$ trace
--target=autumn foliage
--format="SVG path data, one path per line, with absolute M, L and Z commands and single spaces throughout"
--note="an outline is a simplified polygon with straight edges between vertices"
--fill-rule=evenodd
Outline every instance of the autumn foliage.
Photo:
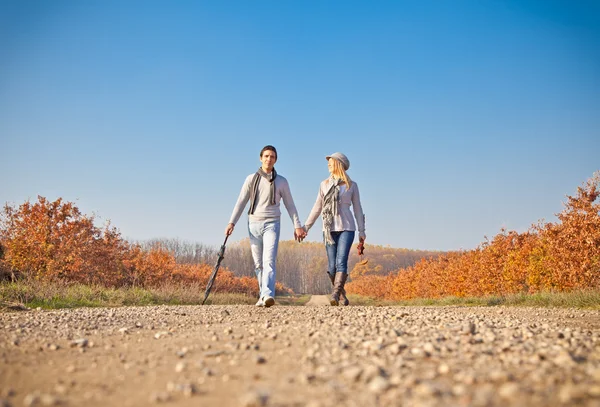
M 355 278 L 346 286 L 347 292 L 393 300 L 417 298 L 436 298 L 448 296 L 472 296 L 503 295 L 515 293 L 534 293 L 542 291 L 569 291 L 581 289 L 600 289 L 600 204 L 596 202 L 600 192 L 600 172 L 596 172 L 590 179 L 577 189 L 577 195 L 568 197 L 563 211 L 557 215 L 558 222 L 533 225 L 527 232 L 521 233 L 503 230 L 491 240 L 487 240 L 474 250 L 447 253 L 433 258 L 421 260 L 411 267 L 400 269 L 385 277 L 365 275 Z
M 94 217 L 83 215 L 74 204 L 61 199 L 51 202 L 40 196 L 35 203 L 26 202 L 17 208 L 5 205 L 0 226 L 0 273 L 13 279 L 33 279 L 46 282 L 58 281 L 88 284 L 97 284 L 109 287 L 134 286 L 143 287 L 156 287 L 166 283 L 193 283 L 206 284 L 215 265 L 201 264 L 177 264 L 173 253 L 156 243 L 151 248 L 143 248 L 138 244 L 132 244 L 124 240 L 117 229 L 108 224 L 101 228 L 94 225 Z M 258 295 L 256 278 L 238 277 L 222 266 L 212 292 L 228 292 Z M 279 294 L 290 292 L 281 283 L 275 287 Z
M 472 250 L 452 252 L 428 252 L 367 245 L 365 252 L 370 262 L 361 264 L 354 250 L 349 259 L 350 280 L 345 289 L 350 293 L 392 300 L 403 299 L 500 295 L 600 288 L 600 205 L 597 201 L 600 190 L 600 171 L 579 187 L 575 196 L 568 196 L 563 211 L 557 215 L 557 222 L 536 224 L 524 233 L 504 230 Z M 0 279 L 33 279 L 38 281 L 95 284 L 111 287 L 158 287 L 164 284 L 206 284 L 215 264 L 216 251 L 200 244 L 186 245 L 176 240 L 133 243 L 124 240 L 117 229 L 108 224 L 96 227 L 94 217 L 82 214 L 74 204 L 61 199 L 51 202 L 42 196 L 34 203 L 27 202 L 17 207 L 6 205 L 0 217 Z M 300 293 L 323 294 L 331 292 L 331 284 L 326 274 L 327 262 L 323 242 L 304 242 L 284 241 L 280 242 L 277 264 L 277 294 L 296 292 Z M 258 290 L 248 238 L 228 245 L 213 291 L 240 293 L 256 296 Z

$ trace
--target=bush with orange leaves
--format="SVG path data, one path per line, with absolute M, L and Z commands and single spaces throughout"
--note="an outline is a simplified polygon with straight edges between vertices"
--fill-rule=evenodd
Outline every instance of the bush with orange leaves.
M 110 287 L 125 286 L 156 287 L 165 283 L 196 284 L 206 285 L 214 267 L 205 264 L 177 264 L 174 256 L 171 252 L 157 244 L 144 251 L 139 244 L 130 244 L 121 238 L 120 233 L 109 225 L 101 229 L 94 225 L 94 216 L 84 216 L 73 203 L 58 199 L 52 203 L 42 196 L 36 203 L 27 202 L 16 208 L 6 205 L 0 219 L 0 268 L 5 279 L 9 270 L 12 275 L 27 279 L 98 284 Z M 243 293 L 258 296 L 258 285 L 255 278 L 237 277 L 230 271 L 224 268 L 220 271 L 212 292 Z M 290 294 L 291 290 L 277 282 L 276 294 Z
M 354 279 L 345 285 L 345 288 L 348 294 L 353 294 L 366 295 L 378 298 L 388 298 L 390 294 L 390 290 L 391 284 L 394 280 L 394 275 L 392 274 L 387 276 L 371 275 L 367 275 Z
M 533 252 L 529 275 L 527 281 L 530 291 L 549 290 L 568 290 L 584 288 L 600 288 L 600 204 L 595 202 L 600 194 L 600 172 L 598 172 L 582 186 L 578 187 L 577 196 L 569 196 L 565 208 L 558 216 L 560 223 L 538 226 L 539 232 L 539 241 Z
M 114 286 L 123 283 L 124 271 L 121 258 L 128 250 L 128 245 L 122 240 L 118 231 L 107 224 L 103 230 L 93 225 L 94 218 L 83 215 L 73 203 L 63 202 L 60 198 L 51 203 L 43 197 L 38 197 L 38 201 L 34 204 L 27 202 L 21 205 L 16 209 L 10 206 L 5 206 L 0 226 L 0 240 L 5 249 L 3 262 L 5 267 L 22 277 L 48 281 L 59 279 L 91 284 L 100 283 Z
M 436 298 L 448 296 L 472 296 L 503 295 L 522 292 L 531 293 L 542 291 L 569 291 L 577 289 L 600 289 L 600 204 L 596 202 L 600 192 L 600 171 L 596 173 L 579 188 L 575 196 L 569 196 L 564 209 L 558 216 L 559 222 L 532 226 L 530 230 L 524 233 L 503 230 L 490 241 L 486 241 L 474 250 L 448 253 L 432 259 L 425 259 L 412 266 L 393 273 L 391 280 L 377 280 L 368 276 L 355 278 L 348 286 L 348 292 L 392 300 L 419 298 Z

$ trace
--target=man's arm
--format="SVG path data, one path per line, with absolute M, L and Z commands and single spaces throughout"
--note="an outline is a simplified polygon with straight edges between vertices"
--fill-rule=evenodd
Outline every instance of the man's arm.
M 231 235 L 234 229 L 235 225 L 239 219 L 245 207 L 249 200 L 250 194 L 250 184 L 252 176 L 253 175 L 249 175 L 246 179 L 241 189 L 238 199 L 234 208 L 228 224 L 225 231 L 225 235 Z
M 296 208 L 292 197 L 290 188 L 288 183 L 286 179 L 281 186 L 281 196 L 287 211 L 294 225 L 294 229 L 300 229 L 302 228 Z

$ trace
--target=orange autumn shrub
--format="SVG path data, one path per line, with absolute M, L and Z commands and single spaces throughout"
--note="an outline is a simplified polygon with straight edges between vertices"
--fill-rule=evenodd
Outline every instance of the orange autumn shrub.
M 275 285 L 275 289 L 276 295 L 293 295 L 294 291 L 290 288 L 288 287 L 284 284 L 280 282 L 276 282 Z
M 528 279 L 529 289 L 533 292 L 543 290 L 568 290 L 600 287 L 600 203 L 596 202 L 600 192 L 600 172 L 598 172 L 583 185 L 578 188 L 576 196 L 567 196 L 568 200 L 563 211 L 558 214 L 559 223 L 551 223 L 538 227 L 540 239 L 532 260 L 531 272 Z
M 176 265 L 174 256 L 169 252 L 159 246 L 155 246 L 147 251 L 142 250 L 139 245 L 131 246 L 130 252 L 122 260 L 128 271 L 128 283 L 133 286 L 152 287 L 169 280 L 175 271 Z
M 0 277 L 8 279 L 18 275 L 22 278 L 48 281 L 76 282 L 86 284 L 96 284 L 113 287 L 122 286 L 157 287 L 165 283 L 206 285 L 214 267 L 204 264 L 177 264 L 174 254 L 158 243 L 145 250 L 138 244 L 131 244 L 124 240 L 116 229 L 108 225 L 101 229 L 94 225 L 94 217 L 86 216 L 71 202 L 65 202 L 60 198 L 53 202 L 39 196 L 36 203 L 27 202 L 16 208 L 6 205 L 0 219 Z M 222 267 L 213 287 L 213 292 L 243 293 L 254 296 L 258 296 L 258 286 L 256 278 L 235 276 L 232 272 Z M 291 289 L 278 282 L 275 289 L 278 294 L 291 293 Z
M 557 215 L 558 222 L 531 226 L 529 231 L 522 233 L 503 230 L 491 240 L 487 240 L 474 250 L 447 253 L 431 259 L 423 259 L 412 266 L 395 272 L 387 290 L 380 287 L 380 282 L 376 282 L 364 273 L 355 273 L 351 286 L 362 294 L 393 300 L 417 298 L 434 298 L 448 296 L 472 296 L 503 295 L 522 292 L 533 293 L 544 290 L 567 291 L 578 289 L 600 289 L 600 204 L 596 202 L 600 192 L 600 171 L 578 188 L 576 196 L 569 196 L 563 211 Z
M 0 240 L 5 248 L 3 264 L 11 270 L 27 278 L 49 281 L 58 279 L 84 283 L 95 283 L 102 282 L 108 285 L 117 285 L 122 283 L 124 269 L 120 258 L 127 250 L 127 246 L 123 242 L 118 231 L 108 225 L 103 230 L 93 224 L 94 218 L 83 215 L 73 203 L 63 202 L 60 198 L 52 203 L 42 197 L 38 197 L 38 201 L 34 204 L 27 202 L 16 208 L 5 206 L 0 229 Z
M 380 298 L 384 298 L 388 297 L 388 292 L 390 288 L 390 283 L 393 278 L 393 275 L 384 276 L 372 275 L 368 275 L 366 276 L 360 277 L 347 283 L 345 287 L 347 293 L 352 294 L 377 297 Z
M 9 266 L 4 260 L 4 256 L 5 250 L 1 240 L 0 241 L 0 281 L 6 281 L 13 280 L 15 279 L 14 272 L 11 272 L 11 270 Z

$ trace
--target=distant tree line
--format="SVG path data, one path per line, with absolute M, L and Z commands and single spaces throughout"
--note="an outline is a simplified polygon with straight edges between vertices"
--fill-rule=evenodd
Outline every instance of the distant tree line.
M 151 287 L 167 283 L 198 283 L 205 284 L 217 260 L 219 247 L 173 239 L 156 239 L 134 243 L 123 239 L 119 231 L 108 223 L 103 227 L 96 227 L 94 217 L 83 214 L 73 203 L 61 200 L 50 201 L 40 195 L 36 203 L 26 202 L 16 207 L 6 205 L 0 215 L 0 280 L 33 279 L 41 281 L 56 281 L 102 285 L 110 287 L 130 286 Z M 280 242 L 277 264 L 277 291 L 282 294 L 288 292 L 322 294 L 330 292 L 330 282 L 326 275 L 327 260 L 323 243 L 312 242 L 298 243 L 291 240 Z M 257 294 L 258 287 L 248 238 L 228 244 L 217 283 L 216 290 Z M 368 265 L 359 265 L 355 250 L 350 256 L 351 278 L 373 275 L 383 275 L 399 268 L 412 265 L 419 259 L 436 257 L 440 253 L 407 250 L 367 245 Z
M 331 292 L 331 284 L 326 275 L 327 269 L 327 259 L 323 243 L 311 242 L 298 243 L 292 240 L 280 242 L 277 261 L 277 280 L 296 293 L 324 294 Z M 349 259 L 350 278 L 374 275 L 384 276 L 396 270 L 414 265 L 418 260 L 435 258 L 444 252 L 400 249 L 375 245 L 366 245 L 365 253 L 368 260 L 367 264 L 361 266 L 354 246 Z M 163 238 L 140 242 L 141 247 L 147 250 L 158 245 L 171 253 L 178 264 L 212 264 L 216 262 L 219 248 L 195 242 L 191 242 L 178 239 L 169 239 Z M 237 276 L 255 277 L 254 265 L 250 249 L 249 238 L 240 241 L 229 243 L 226 248 L 225 255 L 222 265 L 231 271 Z
M 452 252 L 421 251 L 366 245 L 365 254 L 368 262 L 361 265 L 354 246 L 349 260 L 350 280 L 347 286 L 347 292 L 392 300 L 431 297 L 501 295 L 520 292 L 565 291 L 580 289 L 600 289 L 600 204 L 596 201 L 600 193 L 600 172 L 597 172 L 568 199 L 556 222 L 535 224 L 525 233 L 504 230 L 472 250 Z M 158 239 L 142 242 L 129 242 L 121 238 L 120 232 L 109 224 L 101 228 L 95 226 L 93 217 L 83 215 L 74 204 L 61 199 L 51 202 L 39 196 L 36 203 L 26 202 L 18 207 L 6 206 L 0 216 L 0 279 L 33 279 L 45 281 L 61 281 L 110 286 L 155 286 L 165 283 L 205 283 L 217 259 L 218 247 L 172 239 Z M 313 242 L 298 243 L 292 240 L 280 242 L 277 264 L 278 293 L 288 292 L 322 294 L 330 292 L 330 282 L 326 275 L 327 260 L 323 243 Z M 257 294 L 257 286 L 248 238 L 228 244 L 216 290 Z

